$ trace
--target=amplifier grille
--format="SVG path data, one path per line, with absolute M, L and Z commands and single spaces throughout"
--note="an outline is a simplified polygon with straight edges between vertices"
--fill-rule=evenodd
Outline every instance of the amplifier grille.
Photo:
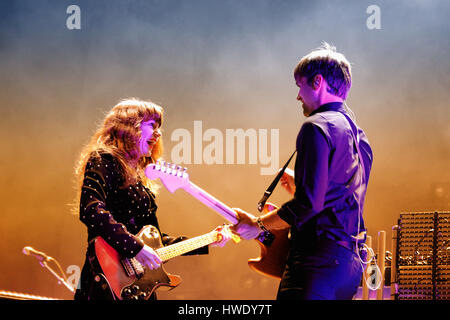
M 448 300 L 450 297 L 450 226 L 450 212 L 420 212 L 418 213 L 404 213 L 400 214 L 398 239 L 397 246 L 397 275 L 398 293 L 396 298 L 400 300 Z

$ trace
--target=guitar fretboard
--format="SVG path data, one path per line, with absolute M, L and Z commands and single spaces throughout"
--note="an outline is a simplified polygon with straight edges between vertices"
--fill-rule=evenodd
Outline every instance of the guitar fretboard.
M 168 260 L 186 253 L 210 244 L 217 240 L 217 232 L 214 231 L 207 234 L 189 239 L 181 242 L 157 249 L 156 251 L 159 257 L 164 261 Z

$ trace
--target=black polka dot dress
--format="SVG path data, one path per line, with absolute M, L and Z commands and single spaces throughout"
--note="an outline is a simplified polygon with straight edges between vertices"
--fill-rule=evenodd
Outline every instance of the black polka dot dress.
M 112 155 L 103 153 L 99 157 L 91 156 L 86 165 L 80 200 L 80 221 L 86 225 L 88 233 L 88 242 L 99 235 L 124 258 L 132 258 L 143 248 L 144 244 L 136 235 L 144 225 L 153 225 L 160 231 L 156 213 L 157 207 L 154 194 L 140 182 L 130 186 L 124 187 L 124 178 L 121 173 L 119 162 Z M 109 293 L 99 292 L 94 288 L 92 267 L 87 255 L 76 294 L 75 299 L 84 299 L 107 298 Z M 187 239 L 185 236 L 174 238 L 162 233 L 163 246 Z M 208 253 L 208 246 L 191 252 L 188 254 L 203 254 Z

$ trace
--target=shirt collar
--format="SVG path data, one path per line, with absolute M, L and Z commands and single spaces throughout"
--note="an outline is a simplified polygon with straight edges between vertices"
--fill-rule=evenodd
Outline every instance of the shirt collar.
M 329 102 L 331 103 L 324 104 L 312 112 L 311 112 L 310 116 L 317 113 L 328 111 L 344 111 L 343 104 L 344 103 L 338 102 Z

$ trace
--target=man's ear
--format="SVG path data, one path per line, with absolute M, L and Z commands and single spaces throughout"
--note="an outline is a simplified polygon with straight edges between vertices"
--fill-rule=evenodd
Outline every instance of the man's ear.
M 313 89 L 316 90 L 323 84 L 324 80 L 321 74 L 317 74 L 314 78 L 312 84 Z

